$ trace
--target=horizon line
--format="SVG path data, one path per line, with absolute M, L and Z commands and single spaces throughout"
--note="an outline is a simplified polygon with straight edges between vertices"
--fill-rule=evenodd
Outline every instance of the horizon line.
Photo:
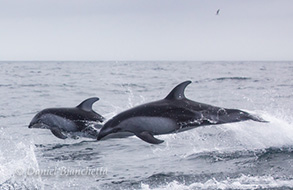
M 0 62 L 289 62 L 293 61 L 293 60 L 0 60 Z

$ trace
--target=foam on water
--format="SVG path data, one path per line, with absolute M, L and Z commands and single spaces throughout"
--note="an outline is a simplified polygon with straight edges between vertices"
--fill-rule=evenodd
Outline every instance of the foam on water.
M 0 187 L 3 186 L 3 187 L 8 186 L 12 187 L 15 189 L 19 188 L 34 189 L 43 189 L 42 181 L 39 176 L 35 176 L 31 177 L 25 173 L 34 170 L 38 170 L 39 166 L 35 155 L 33 142 L 20 141 L 16 142 L 12 140 L 6 138 L 0 137 L 1 145 L 4 141 L 7 146 L 1 147 L 0 158 Z
M 233 179 L 232 178 L 228 178 L 224 180 L 220 181 L 218 181 L 214 178 L 202 183 L 197 182 L 195 183 L 189 184 L 187 185 L 183 183 L 179 183 L 178 181 L 174 181 L 162 186 L 151 188 L 150 185 L 142 183 L 141 185 L 141 189 L 144 190 L 183 190 L 212 189 L 236 189 L 240 190 L 265 189 L 278 188 L 285 189 L 289 189 L 293 188 L 293 180 L 288 180 L 276 179 L 270 176 L 264 176 L 258 177 L 242 175 L 241 177 Z
M 161 152 L 166 152 L 163 150 L 168 150 L 170 146 L 184 145 L 189 144 L 192 149 L 186 152 L 186 149 L 182 149 L 185 153 L 181 156 L 186 157 L 195 153 L 210 151 L 231 152 L 231 151 L 244 150 L 265 149 L 271 147 L 282 147 L 291 146 L 293 143 L 293 126 L 290 121 L 284 120 L 270 114 L 261 112 L 253 112 L 258 115 L 259 115 L 270 123 L 261 123 L 253 121 L 247 121 L 236 123 L 212 126 L 206 126 L 197 128 L 181 133 L 157 136 L 166 141 L 165 146 L 160 146 L 153 149 L 154 153 Z
M 270 123 L 262 124 L 251 124 L 251 126 L 245 126 L 240 124 L 233 126 L 233 130 L 234 130 L 237 138 L 248 148 L 261 148 L 276 147 L 289 146 L 293 144 L 293 126 L 291 122 L 266 113 L 261 116 Z

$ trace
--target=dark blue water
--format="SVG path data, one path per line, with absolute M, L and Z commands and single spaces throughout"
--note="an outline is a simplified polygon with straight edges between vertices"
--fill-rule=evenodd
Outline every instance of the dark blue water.
M 0 189 L 146 189 L 293 189 L 293 114 L 293 62 L 8 62 L 0 62 L 0 93 L 2 99 L 0 103 L 0 151 Z M 28 123 L 37 112 L 47 107 L 72 107 L 89 97 L 97 96 L 101 100 L 94 104 L 94 110 L 109 119 L 121 111 L 139 104 L 164 98 L 174 86 L 185 80 L 194 81 L 186 90 L 186 95 L 189 99 L 218 106 L 242 109 L 262 117 L 271 122 L 263 123 L 249 121 L 222 125 L 201 127 L 181 133 L 160 136 L 165 142 L 159 145 L 150 145 L 135 137 L 120 139 L 111 139 L 99 142 L 87 138 L 61 140 L 52 135 L 49 130 L 27 128 Z

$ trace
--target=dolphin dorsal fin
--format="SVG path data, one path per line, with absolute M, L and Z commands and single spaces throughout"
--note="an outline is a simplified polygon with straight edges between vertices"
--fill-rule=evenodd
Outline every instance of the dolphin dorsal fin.
M 88 112 L 92 111 L 92 107 L 93 103 L 94 103 L 100 99 L 96 97 L 92 97 L 94 98 L 89 98 L 80 103 L 80 104 L 76 107 L 85 111 L 89 111 Z
M 184 82 L 183 82 L 176 86 L 168 95 L 165 99 L 171 100 L 174 99 L 180 100 L 185 98 L 184 92 L 186 87 L 192 82 L 190 81 L 186 81 Z

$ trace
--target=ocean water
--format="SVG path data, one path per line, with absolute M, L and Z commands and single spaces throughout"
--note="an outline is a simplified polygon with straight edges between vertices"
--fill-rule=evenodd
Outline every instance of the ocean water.
M 187 190 L 202 189 L 293 189 L 293 62 L 0 62 L 0 189 L 140 189 L 144 190 L 179 189 Z M 49 130 L 27 128 L 30 121 L 38 111 L 51 107 L 74 107 L 86 98 L 96 96 L 101 99 L 94 104 L 94 110 L 108 119 L 126 109 L 140 104 L 164 98 L 174 86 L 187 79 L 193 82 L 186 88 L 186 96 L 192 100 L 218 106 L 241 109 L 260 116 L 270 123 L 261 123 L 250 121 L 222 125 L 206 126 L 180 133 L 159 136 L 166 142 L 159 145 L 151 145 L 135 137 L 120 139 L 110 139 L 98 142 L 92 139 L 82 138 L 61 140 L 52 135 Z

